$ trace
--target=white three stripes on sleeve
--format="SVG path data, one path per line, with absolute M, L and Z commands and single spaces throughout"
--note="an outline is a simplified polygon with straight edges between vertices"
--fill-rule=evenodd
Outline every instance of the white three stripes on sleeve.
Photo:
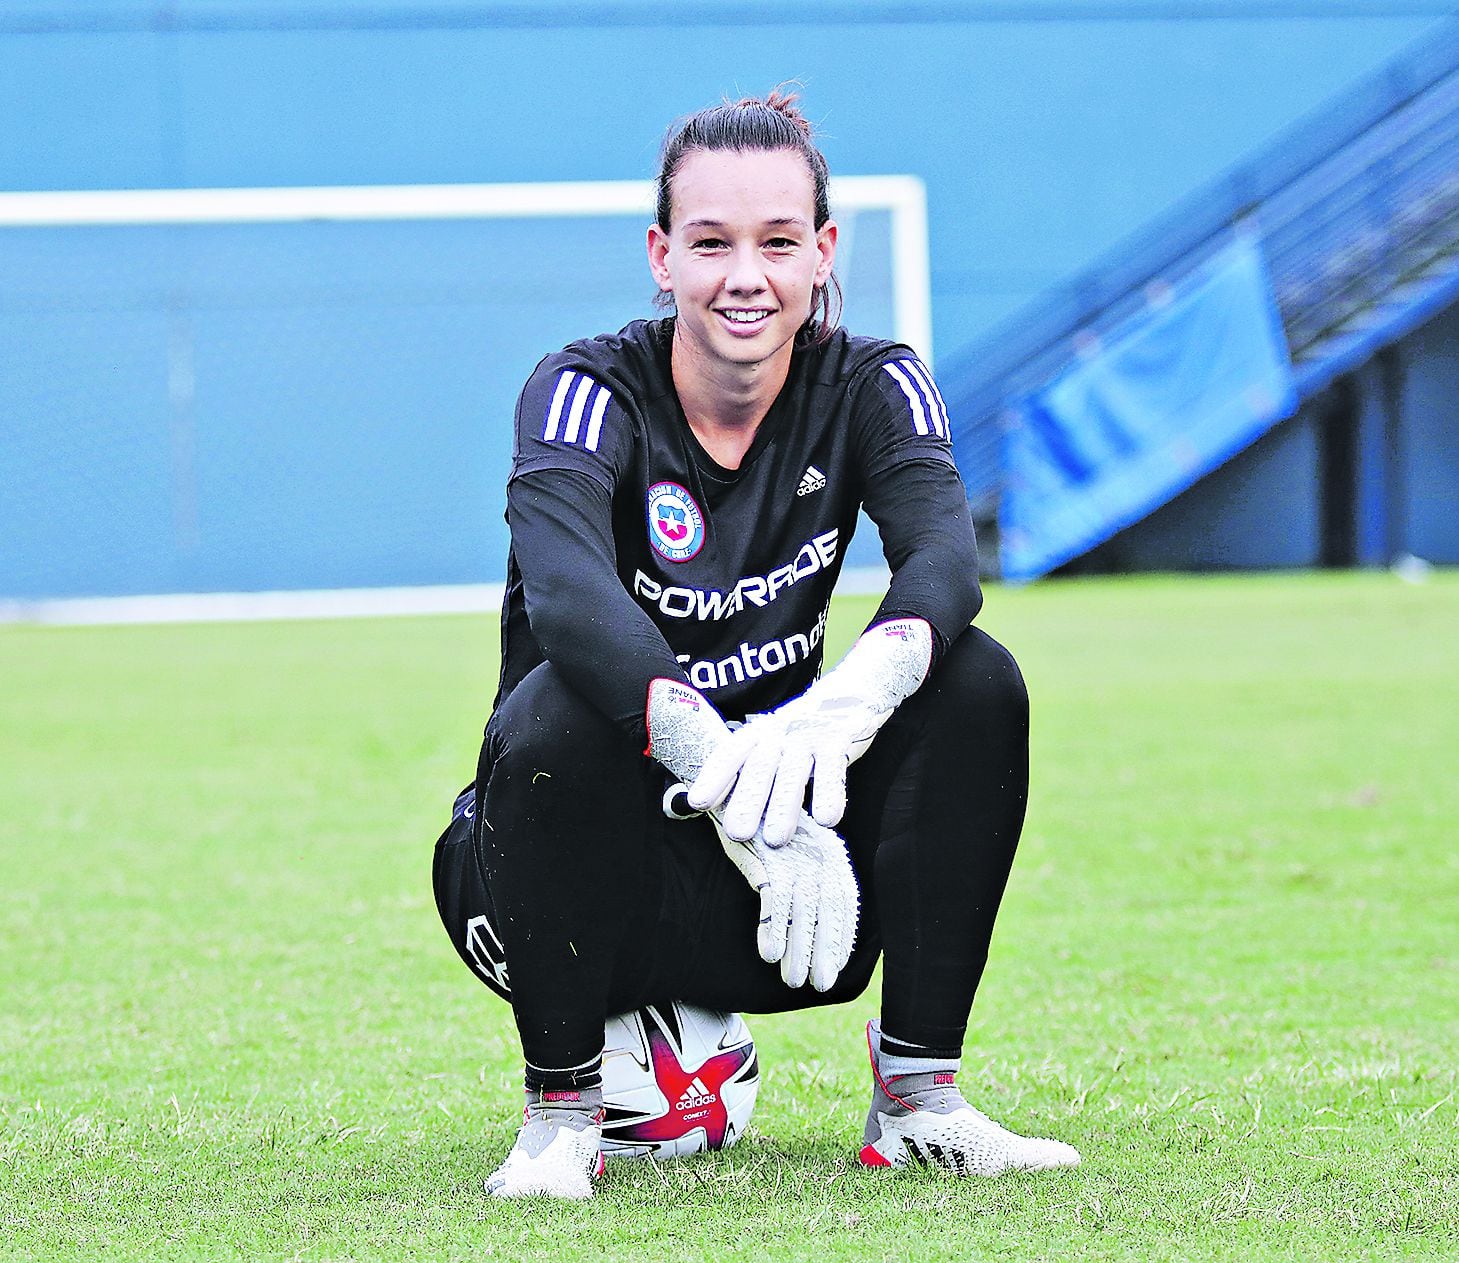
M 570 444 L 580 444 L 589 451 L 598 452 L 603 419 L 612 398 L 610 391 L 590 377 L 576 370 L 566 369 L 558 377 L 547 412 L 542 438 L 547 442 L 559 441 Z
M 926 368 L 914 357 L 886 362 L 882 367 L 896 382 L 910 405 L 914 427 L 917 433 L 923 435 L 933 433 L 950 440 L 950 427 L 948 415 L 941 396 Z

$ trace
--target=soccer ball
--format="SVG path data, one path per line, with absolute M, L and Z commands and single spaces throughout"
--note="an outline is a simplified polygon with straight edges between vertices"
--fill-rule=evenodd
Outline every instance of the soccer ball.
M 651 1157 L 662 1159 L 729 1147 L 742 1135 L 750 1119 L 758 1091 L 759 1073 L 753 1040 L 742 1016 L 677 1003 L 646 1007 L 611 1017 L 606 1025 L 602 1072 L 605 1112 L 601 1151 L 608 1157 Z

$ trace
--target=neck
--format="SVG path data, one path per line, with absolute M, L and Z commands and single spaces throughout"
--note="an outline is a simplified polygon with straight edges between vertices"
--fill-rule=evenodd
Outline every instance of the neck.
M 691 429 L 706 451 L 725 468 L 736 469 L 788 377 L 793 347 L 789 342 L 767 360 L 750 364 L 732 364 L 709 359 L 682 338 L 676 327 L 671 354 L 672 381 Z

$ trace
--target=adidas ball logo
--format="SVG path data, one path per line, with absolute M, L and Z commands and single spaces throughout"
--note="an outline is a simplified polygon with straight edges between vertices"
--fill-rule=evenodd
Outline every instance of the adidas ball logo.
M 707 1087 L 697 1075 L 688 1086 L 677 1102 L 676 1108 L 681 1111 L 698 1108 L 712 1103 L 718 1098 Z
M 826 475 L 814 465 L 809 465 L 801 478 L 796 492 L 797 496 L 805 496 L 818 491 L 825 487 L 827 482 Z

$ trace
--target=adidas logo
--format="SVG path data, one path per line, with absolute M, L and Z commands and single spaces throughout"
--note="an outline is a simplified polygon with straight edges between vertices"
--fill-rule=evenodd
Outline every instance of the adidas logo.
M 825 474 L 813 465 L 809 465 L 801 478 L 797 490 L 797 496 L 805 496 L 818 491 L 825 487 L 827 480 Z
M 681 1111 L 697 1108 L 714 1102 L 717 1098 L 707 1087 L 697 1075 L 692 1081 L 678 1100 L 676 1108 Z

